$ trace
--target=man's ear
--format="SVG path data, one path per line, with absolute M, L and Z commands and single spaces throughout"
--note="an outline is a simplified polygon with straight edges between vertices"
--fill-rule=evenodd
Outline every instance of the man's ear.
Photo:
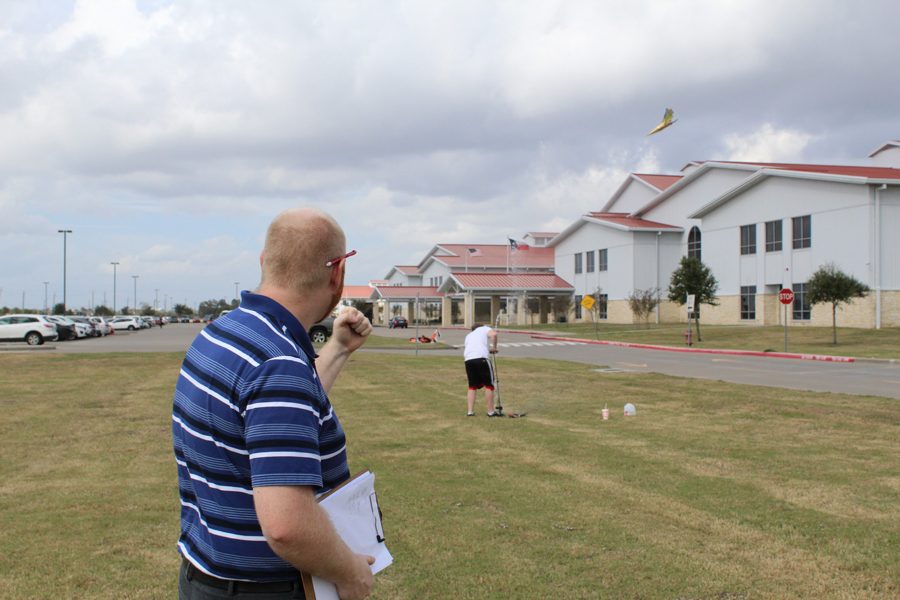
M 259 260 L 260 267 L 262 270 L 263 266 L 265 257 L 265 251 L 263 251 L 260 253 Z

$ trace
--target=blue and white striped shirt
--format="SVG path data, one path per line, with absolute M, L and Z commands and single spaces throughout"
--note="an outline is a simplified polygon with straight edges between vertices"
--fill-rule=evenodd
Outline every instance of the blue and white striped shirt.
M 292 485 L 313 486 L 315 493 L 323 493 L 349 478 L 344 432 L 319 381 L 314 364 L 315 352 L 305 331 L 297 319 L 276 301 L 244 291 L 240 307 L 210 324 L 196 338 L 185 357 L 175 391 L 172 427 L 181 505 L 181 534 L 178 544 L 180 552 L 199 570 L 223 579 L 273 581 L 297 578 L 298 570 L 272 552 L 261 531 L 253 503 L 253 487 Z

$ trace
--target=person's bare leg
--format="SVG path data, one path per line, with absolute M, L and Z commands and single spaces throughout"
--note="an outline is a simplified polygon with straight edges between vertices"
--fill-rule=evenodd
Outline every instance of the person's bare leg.
M 494 396 L 494 391 L 486 388 L 485 392 L 485 396 L 487 412 L 490 413 L 494 412 L 494 404 L 493 400 Z
M 475 395 L 475 390 L 469 389 L 467 393 L 467 413 L 471 415 L 474 411 Z

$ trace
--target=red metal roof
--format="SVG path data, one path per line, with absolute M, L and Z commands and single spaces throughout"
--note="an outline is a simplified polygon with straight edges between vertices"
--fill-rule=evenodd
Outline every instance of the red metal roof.
M 543 290 L 573 291 L 573 286 L 555 274 L 529 273 L 525 274 L 519 273 L 465 273 L 455 272 L 451 274 L 464 288 L 476 290 L 481 289 L 488 289 L 492 290 L 503 289 L 514 291 Z
M 613 213 L 591 212 L 586 216 L 599 220 L 605 221 L 629 228 L 654 229 L 680 229 L 680 227 L 671 225 L 628 216 L 628 213 Z
M 684 176 L 678 175 L 643 174 L 634 173 L 634 176 L 639 178 L 661 191 L 664 191 L 683 177 Z
M 368 299 L 374 289 L 371 286 L 345 285 L 342 294 L 342 299 Z
M 725 164 L 737 164 L 789 171 L 817 173 L 858 177 L 874 179 L 900 179 L 900 169 L 884 167 L 879 167 L 844 165 L 795 164 L 791 163 L 772 163 L 737 161 L 698 161 L 697 164 L 702 164 L 706 162 L 715 162 Z
M 418 275 L 419 273 L 418 267 L 414 265 L 395 265 L 394 268 L 400 272 L 407 275 Z
M 452 268 L 463 267 L 477 268 L 482 267 L 505 268 L 508 264 L 521 268 L 534 268 L 553 269 L 555 265 L 554 252 L 552 248 L 529 246 L 528 249 L 511 250 L 507 244 L 439 244 L 440 247 L 455 254 L 451 256 L 434 254 L 431 258 Z M 469 247 L 479 249 L 480 255 L 474 256 L 468 252 Z
M 381 297 L 392 299 L 414 299 L 418 293 L 420 298 L 437 297 L 441 297 L 445 294 L 438 292 L 436 287 L 413 286 L 388 286 L 377 286 L 376 290 Z

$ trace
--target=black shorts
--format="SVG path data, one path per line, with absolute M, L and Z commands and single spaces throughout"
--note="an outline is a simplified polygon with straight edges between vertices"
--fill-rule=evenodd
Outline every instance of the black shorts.
M 468 386 L 470 390 L 479 389 L 483 387 L 490 390 L 494 389 L 494 384 L 493 372 L 489 360 L 485 358 L 478 358 L 465 361 L 466 372 L 468 379 Z

